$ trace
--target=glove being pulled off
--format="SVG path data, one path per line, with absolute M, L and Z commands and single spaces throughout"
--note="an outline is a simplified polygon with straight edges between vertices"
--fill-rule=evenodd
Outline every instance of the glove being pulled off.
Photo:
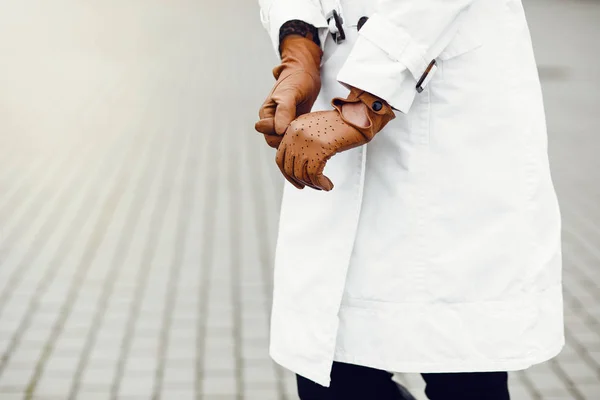
M 281 43 L 281 53 L 282 61 L 280 65 L 274 68 L 273 75 L 277 81 L 259 111 L 259 121 L 255 124 L 255 128 L 258 132 L 263 133 L 269 146 L 277 148 L 288 126 L 296 117 L 309 112 L 317 98 L 321 87 L 320 70 L 320 65 L 322 54 L 321 48 L 310 39 L 297 35 L 289 35 Z
M 390 121 L 396 117 L 392 108 L 383 100 L 369 93 L 353 87 L 347 99 L 335 98 L 331 102 L 335 109 L 330 111 L 322 111 L 306 114 L 294 120 L 289 126 L 277 151 L 276 161 L 282 173 L 291 184 L 300 189 L 308 186 L 318 190 L 330 191 L 334 185 L 323 173 L 327 161 L 335 154 L 366 144 Z M 351 122 L 344 116 L 342 109 L 344 105 L 350 103 L 362 103 L 365 115 L 365 126 L 361 126 Z

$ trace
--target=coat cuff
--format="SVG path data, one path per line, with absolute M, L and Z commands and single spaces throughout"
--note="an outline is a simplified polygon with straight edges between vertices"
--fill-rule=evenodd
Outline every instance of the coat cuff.
M 409 111 L 416 95 L 416 86 L 417 80 L 404 63 L 392 57 L 384 49 L 370 41 L 367 37 L 363 36 L 361 28 L 359 36 L 344 64 L 338 74 L 337 79 L 340 83 L 361 89 L 377 96 L 387 101 L 394 108 L 405 114 Z M 363 29 L 365 29 L 370 22 L 369 20 Z
M 319 31 L 319 36 L 322 48 L 328 32 L 327 21 L 323 15 L 320 6 L 310 0 L 274 0 L 267 9 L 261 9 L 261 20 L 271 39 L 273 47 L 279 57 L 279 34 L 281 26 L 288 21 L 293 20 L 300 20 L 316 27 Z

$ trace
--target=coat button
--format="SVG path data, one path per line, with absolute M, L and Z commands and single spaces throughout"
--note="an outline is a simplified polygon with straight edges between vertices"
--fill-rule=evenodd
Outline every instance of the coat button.
M 379 101 L 374 101 L 372 105 L 372 109 L 377 112 L 381 110 L 383 107 L 382 103 Z
M 363 16 L 358 21 L 357 26 L 357 30 L 360 30 L 365 23 L 367 22 L 368 18 L 369 17 Z

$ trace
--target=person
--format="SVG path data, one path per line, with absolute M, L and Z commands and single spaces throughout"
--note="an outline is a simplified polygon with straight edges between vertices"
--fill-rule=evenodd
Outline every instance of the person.
M 275 259 L 270 355 L 276 362 L 296 373 L 300 399 L 403 399 L 412 397 L 391 381 L 391 372 L 422 373 L 429 399 L 508 399 L 507 371 L 522 370 L 556 356 L 564 345 L 561 281 L 561 216 L 550 172 L 542 95 L 528 28 L 521 0 L 260 0 L 261 19 L 282 62 L 273 70 L 276 82 L 260 110 L 256 129 L 276 151 L 275 161 L 285 178 Z

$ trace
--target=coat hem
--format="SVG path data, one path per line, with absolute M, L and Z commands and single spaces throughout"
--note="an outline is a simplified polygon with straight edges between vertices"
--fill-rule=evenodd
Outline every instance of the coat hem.
M 338 350 L 334 361 L 357 365 L 365 366 L 391 372 L 402 373 L 444 373 L 477 372 L 517 371 L 526 369 L 536 364 L 540 364 L 553 358 L 559 354 L 565 345 L 564 339 L 557 342 L 546 351 L 526 359 L 486 360 L 479 362 L 455 362 L 455 363 L 444 361 L 442 368 L 439 363 L 387 363 L 376 359 L 356 357 Z
M 283 354 L 273 350 L 271 347 L 270 354 L 271 358 L 278 364 L 283 367 L 293 372 L 322 386 L 326 387 L 330 387 L 330 375 L 331 365 L 329 371 L 324 375 L 323 372 L 319 372 L 315 373 L 314 368 L 307 367 L 303 367 L 302 363 L 294 362 L 293 357 L 288 357 Z M 325 380 L 324 376 L 328 376 Z

